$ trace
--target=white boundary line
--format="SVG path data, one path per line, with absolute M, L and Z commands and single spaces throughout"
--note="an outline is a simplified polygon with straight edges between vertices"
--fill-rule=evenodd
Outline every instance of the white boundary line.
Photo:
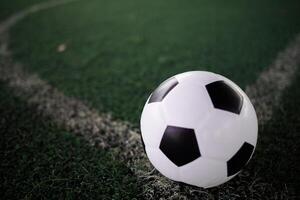
M 183 191 L 180 191 L 180 186 L 168 180 L 152 170 L 153 169 L 145 155 L 142 146 L 139 134 L 139 130 L 132 129 L 129 123 L 125 122 L 112 120 L 109 114 L 101 114 L 96 110 L 89 107 L 79 100 L 68 97 L 41 79 L 37 75 L 25 73 L 21 65 L 14 62 L 8 49 L 8 33 L 10 28 L 27 16 L 34 13 L 57 6 L 75 1 L 76 0 L 64 0 L 62 1 L 52 1 L 35 5 L 15 14 L 0 24 L 0 55 L 1 59 L 0 64 L 0 80 L 5 81 L 13 89 L 14 93 L 26 99 L 29 104 L 34 104 L 41 113 L 52 118 L 54 122 L 65 128 L 69 131 L 82 136 L 92 145 L 112 149 L 121 156 L 139 179 L 143 186 L 145 198 L 150 199 L 154 197 L 156 193 L 163 194 L 171 198 L 176 198 L 199 197 L 199 195 L 209 197 L 209 194 L 204 189 L 187 188 Z M 263 71 L 257 80 L 253 85 L 246 87 L 246 92 L 253 102 L 258 114 L 259 122 L 264 123 L 272 117 L 272 111 L 274 106 L 278 106 L 282 91 L 289 86 L 297 67 L 300 62 L 300 35 L 284 51 L 280 53 L 272 65 L 270 65 L 266 71 Z
M 296 71 L 300 64 L 300 35 L 298 35 L 295 40 L 292 41 L 284 51 L 280 52 L 275 60 L 266 70 L 261 73 L 255 83 L 246 87 L 246 92 L 250 98 L 256 109 L 258 117 L 259 123 L 263 124 L 269 120 L 270 120 L 273 114 L 273 107 L 279 106 L 280 101 L 282 93 L 290 84 Z
M 52 7 L 56 7 L 61 5 L 70 3 L 79 0 L 51 0 L 53 1 L 49 1 L 37 4 L 31 6 L 26 9 L 20 11 L 16 13 L 11 16 L 6 20 L 1 23 L 0 28 L 0 35 L 7 31 L 18 22 L 20 21 L 27 16 L 33 13 L 52 8 Z

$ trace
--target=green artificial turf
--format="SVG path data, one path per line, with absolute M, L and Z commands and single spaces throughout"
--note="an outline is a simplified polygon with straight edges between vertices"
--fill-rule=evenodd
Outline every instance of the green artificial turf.
M 16 59 L 24 63 L 27 69 L 36 73 L 69 96 L 74 96 L 87 102 L 93 107 L 105 112 L 112 112 L 114 117 L 132 122 L 134 125 L 138 125 L 141 111 L 144 103 L 151 92 L 160 82 L 174 74 L 191 70 L 207 70 L 223 74 L 239 84 L 243 88 L 254 81 L 261 70 L 271 64 L 278 54 L 294 37 L 300 28 L 300 15 L 298 1 L 292 0 L 283 1 L 275 0 L 263 0 L 247 1 L 233 0 L 229 1 L 215 0 L 192 0 L 187 2 L 179 0 L 150 1 L 132 0 L 125 1 L 119 0 L 92 0 L 77 2 L 32 15 L 21 22 L 11 30 L 12 46 Z M 57 52 L 59 44 L 65 44 L 67 49 L 63 52 Z
M 263 198 L 268 199 L 300 199 L 300 193 L 299 189 L 300 183 L 300 153 L 299 148 L 300 134 L 300 92 L 299 88 L 300 82 L 300 71 L 299 69 L 292 84 L 293 85 L 283 92 L 283 97 L 280 106 L 276 108 L 272 119 L 265 125 L 259 127 L 258 143 L 256 149 L 253 160 L 252 160 L 247 168 L 251 181 L 246 182 L 253 191 L 262 191 L 259 193 L 253 193 L 255 199 L 259 199 Z M 241 186 L 241 194 L 243 189 Z
M 298 66 L 298 71 L 294 79 L 292 86 L 285 91 L 284 91 L 280 106 L 275 109 L 274 117 L 264 126 L 260 127 L 258 142 L 254 160 L 251 168 L 252 174 L 270 184 L 270 188 L 273 188 L 273 193 L 274 199 L 300 199 L 300 192 L 299 188 L 300 184 L 300 126 L 300 92 L 299 88 L 300 84 L 300 66 Z M 284 197 L 284 193 L 287 193 L 289 198 Z
M 52 124 L 50 119 L 40 116 L 32 107 L 28 106 L 21 100 L 12 96 L 11 91 L 5 88 L 1 82 L 0 87 L 0 138 L 0 189 L 1 199 L 133 199 L 136 195 L 140 193 L 136 179 L 126 167 L 114 158 L 112 154 L 102 151 L 90 146 L 82 139 L 58 128 Z
M 36 3 L 39 3 L 47 0 L 1 0 L 0 3 L 0 21 L 1 21 L 8 17 L 14 13 L 23 9 L 27 7 Z

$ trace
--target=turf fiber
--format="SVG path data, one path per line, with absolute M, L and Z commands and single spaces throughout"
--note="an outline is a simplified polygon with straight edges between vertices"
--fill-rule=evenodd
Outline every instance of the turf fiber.
M 137 181 L 130 171 L 124 165 L 114 158 L 113 154 L 92 147 L 85 141 L 81 138 L 73 135 L 57 127 L 51 123 L 51 120 L 39 115 L 33 107 L 27 105 L 21 99 L 13 97 L 10 90 L 0 83 L 0 143 L 0 189 L 1 199 L 132 199 L 141 193 L 138 186 Z

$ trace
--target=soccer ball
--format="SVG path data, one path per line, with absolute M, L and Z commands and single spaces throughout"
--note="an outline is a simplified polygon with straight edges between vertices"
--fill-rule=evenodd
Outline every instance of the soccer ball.
M 220 75 L 214 73 L 201 71 L 192 71 L 173 76 L 162 83 L 149 97 L 144 107 L 141 117 L 141 134 L 146 153 L 150 161 L 157 170 L 165 176 L 175 181 L 182 182 L 191 185 L 207 188 L 219 185 L 229 180 L 239 173 L 243 166 L 247 164 L 253 153 L 256 145 L 258 128 L 256 113 L 247 95 L 234 83 L 228 79 Z

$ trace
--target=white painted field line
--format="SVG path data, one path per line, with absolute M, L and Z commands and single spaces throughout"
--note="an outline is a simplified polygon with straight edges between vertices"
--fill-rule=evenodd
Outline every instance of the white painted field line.
M 59 6 L 61 5 L 70 3 L 79 0 L 51 0 L 53 1 L 48 1 L 41 3 L 33 5 L 29 7 L 28 8 L 18 12 L 13 15 L 6 20 L 1 23 L 0 30 L 0 34 L 1 34 L 8 31 L 9 29 L 19 21 L 31 14 L 34 13 L 44 10 Z
M 98 146 L 115 150 L 132 170 L 141 182 L 144 190 L 145 198 L 149 199 L 155 196 L 155 193 L 171 198 L 181 198 L 205 196 L 209 199 L 209 195 L 205 190 L 192 188 L 186 188 L 181 192 L 179 185 L 170 181 L 156 173 L 151 172 L 153 168 L 151 166 L 143 151 L 138 130 L 133 130 L 129 123 L 120 121 L 112 120 L 109 114 L 103 114 L 89 107 L 79 100 L 65 96 L 64 94 L 41 79 L 37 75 L 25 73 L 21 65 L 14 62 L 8 49 L 8 32 L 11 27 L 30 14 L 74 1 L 75 0 L 66 0 L 64 1 L 54 1 L 38 4 L 15 14 L 0 24 L 0 75 L 0 80 L 6 82 L 16 94 L 27 100 L 29 104 L 36 105 L 37 109 L 43 114 L 52 118 L 54 122 L 72 132 L 82 136 L 92 145 Z M 272 117 L 273 106 L 277 106 L 282 92 L 290 83 L 297 67 L 300 63 L 300 35 L 284 51 L 280 53 L 272 65 L 266 71 L 262 72 L 256 82 L 246 88 L 246 92 L 252 100 L 257 111 L 260 123 L 264 123 Z
M 246 92 L 250 98 L 256 109 L 258 117 L 259 123 L 263 124 L 269 120 L 270 120 L 273 114 L 273 108 L 278 106 L 279 104 L 282 93 L 290 84 L 296 71 L 300 64 L 300 35 L 298 35 L 288 46 L 285 50 L 279 53 L 277 57 L 271 65 L 266 70 L 261 73 L 255 83 L 246 87 Z

